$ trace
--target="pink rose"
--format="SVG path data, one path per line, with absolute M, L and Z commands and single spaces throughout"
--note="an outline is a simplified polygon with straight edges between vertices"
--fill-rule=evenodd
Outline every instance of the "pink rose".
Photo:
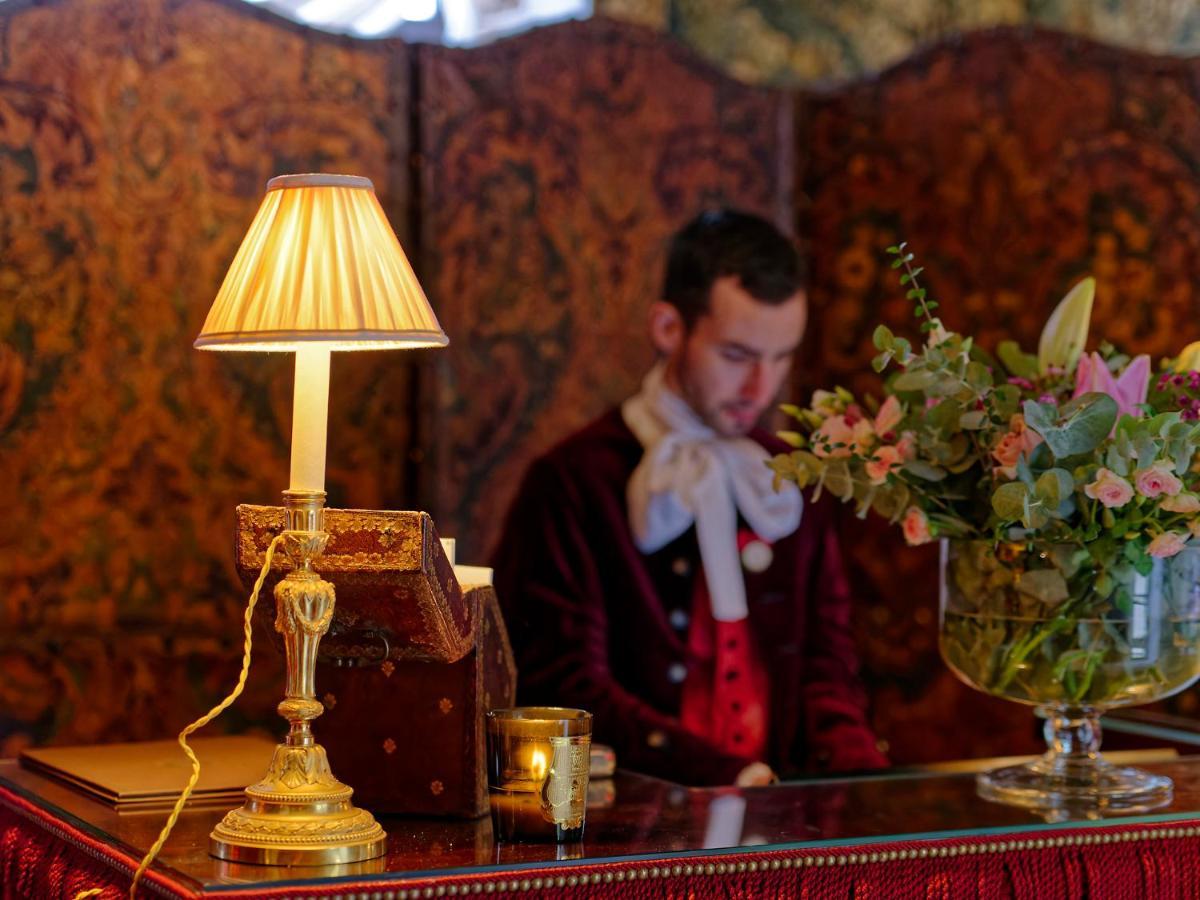
M 902 521 L 902 529 L 907 545 L 915 546 L 927 543 L 932 540 L 927 517 L 922 510 L 914 506 L 908 508 Z
M 1163 494 L 1174 496 L 1182 490 L 1183 484 L 1172 472 L 1170 464 L 1164 461 L 1159 461 L 1147 468 L 1138 470 L 1135 474 L 1135 484 L 1139 493 L 1146 497 L 1153 498 Z
M 874 431 L 882 437 L 893 431 L 902 419 L 903 411 L 900 403 L 895 396 L 889 396 L 881 406 L 874 420 Z
M 1117 508 L 1125 505 L 1131 500 L 1134 494 L 1133 487 L 1125 479 L 1108 469 L 1103 467 L 1097 470 L 1095 481 L 1084 487 L 1084 492 L 1088 497 L 1098 500 L 1107 508 Z
M 1173 532 L 1165 532 L 1152 540 L 1148 548 L 1149 555 L 1160 558 L 1169 558 L 1179 553 L 1185 546 L 1189 536 Z
M 1027 460 L 1035 448 L 1044 441 L 1041 436 L 1026 426 L 1023 415 L 1018 413 L 1010 419 L 1010 429 L 993 449 L 991 454 L 998 464 L 997 472 L 1012 481 L 1016 476 L 1016 467 L 1023 454 Z
M 903 460 L 901 452 L 897 446 L 887 445 L 877 449 L 865 466 L 865 471 L 873 485 L 880 485 L 885 482 L 889 473 L 903 465 Z

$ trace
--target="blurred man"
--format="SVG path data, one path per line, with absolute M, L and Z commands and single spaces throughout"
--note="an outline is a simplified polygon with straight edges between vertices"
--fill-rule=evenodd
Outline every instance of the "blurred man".
M 774 401 L 789 371 L 807 322 L 801 260 L 791 242 L 763 219 L 731 211 L 704 213 L 674 237 L 669 253 L 662 297 L 649 310 L 649 336 L 660 358 L 636 394 L 533 462 L 518 493 L 494 561 L 496 582 L 518 658 L 520 701 L 579 707 L 594 712 L 594 738 L 615 746 L 619 765 L 690 784 L 759 784 L 806 769 L 849 770 L 887 765 L 866 723 L 849 625 L 849 598 L 827 503 L 808 504 L 791 484 L 776 492 L 765 460 L 783 447 L 756 425 Z

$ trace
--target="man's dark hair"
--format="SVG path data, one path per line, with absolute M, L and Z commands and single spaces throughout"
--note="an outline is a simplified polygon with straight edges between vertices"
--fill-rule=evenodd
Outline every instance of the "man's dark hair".
M 712 285 L 721 277 L 736 276 L 742 289 L 761 302 L 775 305 L 784 302 L 804 287 L 804 268 L 802 260 L 792 241 L 767 220 L 752 214 L 726 209 L 703 212 L 681 229 L 672 239 L 667 260 L 663 289 L 663 299 L 675 306 L 689 329 L 701 315 L 709 311 Z

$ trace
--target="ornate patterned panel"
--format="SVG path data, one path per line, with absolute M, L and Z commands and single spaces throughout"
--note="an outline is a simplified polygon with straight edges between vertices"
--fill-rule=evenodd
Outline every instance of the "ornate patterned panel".
M 1191 55 L 1200 49 L 1200 8 L 1189 0 L 1056 0 L 1049 2 L 1014 0 L 734 0 L 596 0 L 595 9 L 601 14 L 649 25 L 670 33 L 733 75 L 757 83 L 796 85 L 871 75 L 908 57 L 920 48 L 974 30 L 1002 25 L 1031 25 L 1054 28 L 1136 50 Z
M 555 26 L 489 47 L 467 52 L 421 48 L 424 276 L 450 340 L 439 401 L 435 515 L 442 533 L 457 535 L 467 556 L 479 557 L 492 543 L 519 479 L 532 457 L 633 390 L 652 357 L 644 332 L 645 306 L 659 291 L 665 243 L 672 231 L 705 206 L 726 202 L 787 221 L 790 216 L 790 108 L 784 97 L 731 82 L 665 39 L 634 26 L 596 21 Z
M 1165 356 L 1200 335 L 1196 320 L 1200 272 L 1200 63 L 1149 58 L 1057 34 L 1015 29 L 979 33 L 924 53 L 880 77 L 807 102 L 799 142 L 811 153 L 801 214 L 814 256 L 812 341 L 821 376 L 861 390 L 872 389 L 870 333 L 880 317 L 895 328 L 911 328 L 910 308 L 885 261 L 884 247 L 907 239 L 926 268 L 927 285 L 949 324 L 975 334 L 988 348 L 1008 334 L 1033 347 L 1048 311 L 1074 281 L 1090 271 L 1098 281 L 1092 341 L 1107 337 L 1130 351 Z M 898 535 L 874 527 L 851 543 L 861 585 L 870 598 L 861 631 L 880 726 L 900 758 L 912 760 L 1017 751 L 1019 738 L 1032 732 L 1026 712 L 959 687 L 936 657 L 936 554 L 900 549 Z
M 286 482 L 291 379 L 288 356 L 198 353 L 190 346 L 271 175 L 300 170 L 351 171 L 373 176 L 395 219 L 404 222 L 407 53 L 398 45 L 351 42 L 291 26 L 233 0 L 60 0 L 36 5 L 0 3 L 0 477 L 8 507 L 0 522 L 0 683 L 25 694 L 0 737 L 70 740 L 123 737 L 188 719 L 227 687 L 204 674 L 222 656 L 236 662 L 244 595 L 233 567 L 233 507 L 245 501 L 273 502 Z M 406 396 L 406 371 L 393 354 L 334 362 L 329 481 L 334 504 L 370 506 L 396 504 L 409 426 L 398 405 Z M 133 679 L 111 691 L 101 687 L 120 670 Z M 200 649 L 181 650 L 170 634 L 186 634 Z M 269 703 L 279 684 L 255 680 Z M 142 691 L 150 679 L 169 674 L 157 691 Z M 177 660 L 142 659 L 139 647 Z

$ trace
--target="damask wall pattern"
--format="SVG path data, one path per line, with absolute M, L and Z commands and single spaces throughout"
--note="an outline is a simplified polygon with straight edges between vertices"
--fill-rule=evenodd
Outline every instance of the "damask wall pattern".
M 721 75 L 687 51 L 642 28 L 610 22 L 568 23 L 470 52 L 421 48 L 423 273 L 456 352 L 444 355 L 435 447 L 438 522 L 443 533 L 458 535 L 467 554 L 483 555 L 493 544 L 518 482 L 532 458 L 633 391 L 652 359 L 644 325 L 648 303 L 659 295 L 666 240 L 675 229 L 704 208 L 723 203 L 755 210 L 789 227 L 792 159 L 790 97 L 745 87 Z
M 352 171 L 373 176 L 384 201 L 404 219 L 405 141 L 408 89 L 405 47 L 347 41 L 293 27 L 232 0 L 57 0 L 0 4 L 0 474 L 7 510 L 0 523 L 0 756 L 30 741 L 95 741 L 171 734 L 226 691 L 236 673 L 244 596 L 232 564 L 233 511 L 238 502 L 274 502 L 286 483 L 291 374 L 286 355 L 199 353 L 191 345 L 271 175 L 293 171 Z M 400 413 L 408 375 L 384 354 L 363 354 L 365 360 L 334 361 L 329 480 L 335 504 L 398 505 L 409 421 Z M 225 724 L 269 710 L 278 697 L 277 656 L 259 653 L 248 694 Z
M 1054 32 L 1005 29 L 974 34 L 921 54 L 877 78 L 802 101 L 798 142 L 807 158 L 799 211 L 813 259 L 811 368 L 801 375 L 806 388 L 828 380 L 864 391 L 878 388 L 870 367 L 872 330 L 881 318 L 898 331 L 912 331 L 911 308 L 886 261 L 885 247 L 906 239 L 926 270 L 924 279 L 947 324 L 973 334 L 988 348 L 1013 335 L 1031 350 L 1053 306 L 1080 277 L 1091 273 L 1097 280 L 1091 343 L 1106 338 L 1130 353 L 1171 356 L 1196 337 L 1200 295 L 1200 62 L 1145 57 Z M 938 659 L 936 648 L 936 553 L 906 550 L 894 533 L 873 524 L 848 544 L 863 602 L 860 635 L 878 721 L 900 758 L 913 759 L 1002 753 L 994 735 L 1020 735 L 1028 713 L 1010 704 L 988 700 L 956 682 Z M 1197 694 L 1187 693 L 1173 701 L 1179 711 L 1195 711 Z M 978 723 L 947 736 L 946 721 Z M 926 591 L 896 591 L 896 584 L 932 586 Z

